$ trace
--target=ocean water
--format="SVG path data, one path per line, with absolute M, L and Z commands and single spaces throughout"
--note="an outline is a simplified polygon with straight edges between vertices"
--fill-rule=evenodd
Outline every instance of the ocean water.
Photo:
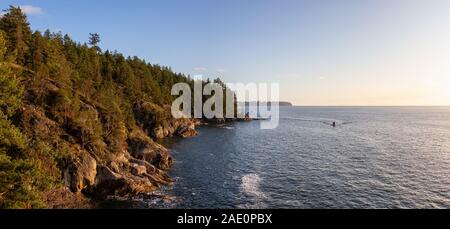
M 185 140 L 173 139 L 166 143 L 174 155 L 175 165 L 169 174 L 176 179 L 176 184 L 165 189 L 165 193 L 174 199 L 166 207 L 185 208 L 450 208 L 450 107 L 280 107 L 280 126 L 274 130 L 259 130 L 259 121 L 236 123 L 224 126 L 204 126 L 199 128 L 200 136 Z M 334 120 L 338 123 L 335 129 L 330 125 Z

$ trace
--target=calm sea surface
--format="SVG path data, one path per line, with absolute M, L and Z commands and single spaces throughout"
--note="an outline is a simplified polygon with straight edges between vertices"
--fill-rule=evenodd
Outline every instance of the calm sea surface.
M 185 140 L 174 139 L 166 143 L 171 150 L 176 162 L 170 173 L 176 180 L 175 185 L 164 190 L 165 194 L 172 196 L 172 201 L 147 202 L 143 207 L 210 208 L 450 208 L 450 107 L 425 107 L 384 108 L 282 107 L 279 127 L 274 130 L 259 130 L 259 121 L 215 127 L 207 126 L 198 128 L 201 136 Z M 330 124 L 337 121 L 337 127 L 333 128 Z

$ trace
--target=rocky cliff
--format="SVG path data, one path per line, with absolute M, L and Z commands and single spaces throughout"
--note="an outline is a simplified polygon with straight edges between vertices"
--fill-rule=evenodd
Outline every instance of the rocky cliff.
M 137 57 L 127 57 L 116 51 L 100 50 L 98 34 L 91 34 L 91 39 L 97 40 L 88 44 L 72 40 L 68 34 L 35 31 L 31 29 L 26 16 L 20 8 L 12 6 L 3 12 L 0 20 L 0 208 L 24 208 L 79 207 L 77 203 L 88 203 L 90 199 L 101 199 L 111 195 L 124 196 L 149 192 L 172 182 L 166 171 L 174 164 L 168 150 L 156 142 L 161 138 L 174 137 L 188 138 L 198 134 L 195 129 L 199 121 L 191 119 L 176 120 L 171 117 L 170 106 L 175 98 L 171 93 L 171 88 L 178 83 L 193 85 L 194 81 L 189 76 L 172 71 L 170 67 L 153 64 Z
M 89 134 L 89 131 L 79 128 L 75 131 L 71 129 L 66 129 L 47 117 L 38 107 L 27 105 L 20 112 L 18 117 L 24 128 L 42 137 L 58 137 L 66 140 L 67 147 L 70 153 L 60 166 L 65 185 L 74 193 L 82 193 L 90 197 L 103 198 L 112 195 L 124 196 L 150 192 L 163 185 L 172 183 L 172 179 L 165 172 L 172 167 L 173 161 L 168 150 L 148 136 L 142 129 L 137 129 L 127 134 L 125 141 L 121 143 L 125 146 L 121 152 L 111 153 L 105 153 L 95 147 L 84 147 L 80 144 L 84 134 Z M 182 137 L 197 136 L 195 127 L 200 123 L 196 120 L 187 120 L 173 120 L 166 126 L 154 128 L 151 132 L 155 138 L 162 138 L 176 135 Z M 106 142 L 98 142 L 94 145 L 106 145 Z M 89 109 L 96 110 L 92 105 Z M 99 118 L 94 116 L 93 119 Z

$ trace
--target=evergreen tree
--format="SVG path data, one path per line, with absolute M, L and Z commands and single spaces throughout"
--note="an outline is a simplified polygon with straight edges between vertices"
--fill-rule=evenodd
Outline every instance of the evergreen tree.
M 95 49 L 100 52 L 101 52 L 100 47 L 99 49 L 98 45 L 100 42 L 101 41 L 100 36 L 98 33 L 90 33 L 89 36 L 89 44 Z
M 128 134 L 140 128 L 150 133 L 154 128 L 168 124 L 171 120 L 170 105 L 174 98 L 171 94 L 171 89 L 174 84 L 184 81 L 193 87 L 194 81 L 188 76 L 174 72 L 171 68 L 149 63 L 137 57 L 125 57 L 120 53 L 107 51 L 103 52 L 99 49 L 100 36 L 95 33 L 90 35 L 89 44 L 79 44 L 66 35 L 49 31 L 31 33 L 26 17 L 18 7 L 10 7 L 0 20 L 0 208 L 33 208 L 44 207 L 41 194 L 61 182 L 61 172 L 67 169 L 67 158 L 78 155 L 82 151 L 87 151 L 101 159 L 109 158 L 113 154 L 127 151 Z M 24 118 L 27 114 L 33 118 L 28 123 Z M 215 82 L 225 86 L 220 80 L 216 78 Z
M 32 33 L 28 22 L 26 16 L 19 7 L 11 6 L 0 19 L 0 30 L 3 30 L 6 34 L 8 40 L 7 45 L 8 53 L 16 53 L 17 55 L 16 60 L 18 64 L 25 64 L 27 52 L 29 51 Z
M 20 82 L 14 74 L 10 66 L 13 65 L 12 60 L 8 60 L 6 56 L 7 50 L 5 45 L 6 41 L 4 32 L 0 30 L 0 115 L 7 118 L 13 115 L 16 110 L 21 106 L 22 102 L 23 87 L 22 87 Z
M 7 50 L 5 45 L 6 41 L 4 32 L 0 30 L 0 208 L 32 208 L 43 207 L 43 204 L 39 200 L 38 194 L 33 186 L 33 179 L 36 175 L 37 171 L 32 163 L 24 158 L 22 152 L 26 146 L 25 137 L 17 127 L 13 125 L 10 119 L 13 114 L 19 109 L 22 103 L 23 88 L 10 66 L 8 61 L 5 57 Z

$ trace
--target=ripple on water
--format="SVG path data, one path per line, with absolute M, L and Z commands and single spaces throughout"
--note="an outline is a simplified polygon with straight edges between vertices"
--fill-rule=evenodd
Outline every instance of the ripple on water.
M 274 130 L 259 130 L 259 122 L 233 123 L 231 131 L 218 127 L 207 126 L 198 128 L 201 133 L 199 137 L 176 142 L 169 147 L 173 152 L 176 163 L 170 174 L 183 179 L 176 182 L 173 188 L 175 196 L 181 198 L 180 208 L 379 208 L 450 208 L 450 108 L 313 108 L 293 107 L 280 109 L 280 126 Z M 337 122 L 336 128 L 330 127 L 331 122 Z M 192 196 L 192 190 L 197 194 Z

